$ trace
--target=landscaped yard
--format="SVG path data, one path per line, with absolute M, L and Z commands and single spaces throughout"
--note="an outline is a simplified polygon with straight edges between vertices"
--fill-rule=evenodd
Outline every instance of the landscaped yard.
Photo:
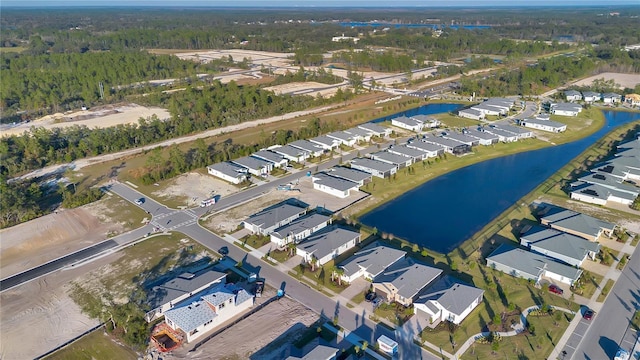
M 597 302 L 604 302 L 604 301 L 615 283 L 615 281 L 611 279 L 608 279 L 597 299 Z
M 270 237 L 268 236 L 263 236 L 256 234 L 249 234 L 251 235 L 247 235 L 240 239 L 240 242 L 245 245 L 247 245 L 255 249 L 257 249 L 263 246 L 268 244 L 270 241 Z
M 293 276 L 299 279 L 304 278 L 318 290 L 322 291 L 325 287 L 335 293 L 340 293 L 349 285 L 343 282 L 339 285 L 337 281 L 332 280 L 332 269 L 334 265 L 334 261 L 329 261 L 328 263 L 321 267 L 315 269 L 315 271 L 311 271 L 310 267 L 303 265 L 297 266 L 289 273 Z
M 583 273 L 577 284 L 572 289 L 573 292 L 584 297 L 589 298 L 594 294 L 597 288 L 603 279 L 603 276 L 584 270 L 583 269 Z
M 432 116 L 437 119 L 448 128 L 456 128 L 467 127 L 478 126 L 481 122 L 475 120 L 464 118 L 459 117 L 455 115 L 449 113 L 444 114 L 439 114 Z
M 109 335 L 105 334 L 102 329 L 98 329 L 67 346 L 44 358 L 50 360 L 79 360 L 90 359 L 94 360 L 129 359 L 134 360 L 139 358 L 138 354 L 126 347 L 119 344 Z

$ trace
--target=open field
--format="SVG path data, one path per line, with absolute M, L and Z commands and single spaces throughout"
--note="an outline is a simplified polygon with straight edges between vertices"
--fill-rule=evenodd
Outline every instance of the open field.
M 184 60 L 189 60 L 206 63 L 214 59 L 231 56 L 236 61 L 240 61 L 245 58 L 249 59 L 252 63 L 265 66 L 266 67 L 292 67 L 291 62 L 288 58 L 295 55 L 292 53 L 279 53 L 262 51 L 258 51 L 238 49 L 231 49 L 227 50 L 213 50 L 201 51 L 173 52 L 174 55 Z M 166 51 L 161 49 L 150 51 L 153 52 L 160 53 L 157 51 Z
M 603 73 L 586 78 L 573 83 L 574 85 L 581 86 L 587 86 L 591 84 L 594 80 L 598 79 L 613 80 L 623 88 L 629 88 L 633 89 L 636 85 L 640 84 L 640 74 L 630 74 L 614 73 L 606 72 L 608 73 Z
M 347 88 L 347 85 L 336 87 L 335 85 L 331 85 L 315 82 L 295 82 L 286 84 L 278 85 L 265 88 L 265 90 L 272 91 L 277 94 L 307 95 L 315 97 L 319 95 L 323 97 L 331 97 L 341 88 L 344 92 Z
M 9 126 L 5 125 L 1 128 L 3 136 L 15 135 L 19 135 L 33 127 L 42 127 L 48 129 L 69 127 L 72 126 L 86 126 L 90 128 L 102 128 L 111 127 L 123 124 L 137 124 L 140 118 L 149 118 L 155 115 L 160 119 L 166 119 L 170 118 L 169 112 L 163 108 L 155 107 L 146 107 L 134 104 L 119 105 L 108 105 L 93 109 L 78 111 L 70 113 L 57 113 L 52 115 L 48 115 L 28 123 L 22 123 L 15 126 Z
M 212 176 L 207 174 L 205 170 L 187 173 L 159 183 L 159 186 L 149 185 L 139 185 L 137 190 L 147 194 L 151 194 L 151 196 L 169 207 L 178 208 L 182 206 L 187 206 L 189 207 L 198 206 L 201 200 L 207 199 L 214 195 L 227 196 L 238 191 L 238 188 Z
M 100 360 L 120 359 L 121 360 L 133 360 L 138 359 L 138 355 L 127 347 L 117 342 L 103 330 L 99 329 L 58 351 L 44 358 L 48 360 L 81 360 L 85 359 Z

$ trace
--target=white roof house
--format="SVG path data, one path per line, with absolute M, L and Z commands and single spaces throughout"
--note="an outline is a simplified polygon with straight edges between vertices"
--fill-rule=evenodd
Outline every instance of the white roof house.
M 254 296 L 250 294 L 242 288 L 231 284 L 220 284 L 201 295 L 195 296 L 187 300 L 173 308 L 165 312 L 165 322 L 174 330 L 180 330 L 186 334 L 186 338 L 187 344 L 200 337 L 229 320 L 233 317 L 249 309 L 253 304 Z
M 351 168 L 339 166 L 335 166 L 326 173 L 331 176 L 351 181 L 356 183 L 360 186 L 362 186 L 366 183 L 372 181 L 372 175 L 369 173 Z
M 567 128 L 566 124 L 562 124 L 562 123 L 549 120 L 542 120 L 535 118 L 528 118 L 526 119 L 519 120 L 519 124 L 522 126 L 549 132 L 556 132 L 554 133 L 564 132 Z
M 480 145 L 485 145 L 485 146 L 494 144 L 498 142 L 499 141 L 499 137 L 497 135 L 493 134 L 487 132 L 474 129 L 470 129 L 468 130 L 464 130 L 464 134 L 477 139 Z
M 472 109 L 481 112 L 484 116 L 488 115 L 493 116 L 497 116 L 502 115 L 507 113 L 507 110 L 506 110 L 502 107 L 497 106 L 489 104 L 481 103 L 482 104 L 475 105 L 470 108 Z
M 596 255 L 600 250 L 600 244 L 588 240 L 577 236 L 556 230 L 539 226 L 535 226 L 520 237 L 520 241 L 521 245 L 527 247 L 533 251 L 552 258 L 572 266 L 580 267 L 587 258 L 594 260 Z
M 394 301 L 406 306 L 411 305 L 419 292 L 439 278 L 442 274 L 442 270 L 415 262 L 412 258 L 405 258 L 395 262 L 374 278 L 373 283 L 373 289 L 377 295 L 390 302 Z
M 377 177 L 383 178 L 388 177 L 396 173 L 398 168 L 394 165 L 384 162 L 370 159 L 366 158 L 357 158 L 352 160 L 351 161 L 351 168 L 369 173 Z
M 327 134 L 328 137 L 338 140 L 342 144 L 351 147 L 355 145 L 356 141 L 356 137 L 346 132 L 342 131 L 338 131 Z
M 372 153 L 370 155 L 373 160 L 379 161 L 394 165 L 398 168 L 403 168 L 411 165 L 414 161 L 413 159 L 405 156 L 395 154 L 390 152 L 384 151 Z
M 273 169 L 274 164 L 272 162 L 258 158 L 249 156 L 231 160 L 231 162 L 237 165 L 247 169 L 247 171 L 253 175 L 258 176 L 264 176 L 271 172 Z
M 590 103 L 597 101 L 599 101 L 601 98 L 601 94 L 596 92 L 586 91 L 582 93 L 582 94 L 584 101 Z
M 558 103 L 556 104 L 552 104 L 550 108 L 552 114 L 556 115 L 565 116 L 576 116 L 582 111 L 582 106 L 578 104 L 568 103 Z
M 414 119 L 403 116 L 399 116 L 401 117 L 393 118 L 390 123 L 394 126 L 402 128 L 408 130 L 418 132 L 423 130 L 424 124 L 421 122 Z
M 305 262 L 309 263 L 315 258 L 320 266 L 325 264 L 356 245 L 360 240 L 360 234 L 359 232 L 337 227 L 326 228 L 319 232 L 313 234 L 297 245 L 296 254 L 302 257 Z
M 459 110 L 458 112 L 458 116 L 475 120 L 479 120 L 484 119 L 485 115 L 483 111 L 477 110 L 472 108 L 468 108 L 468 109 Z
M 491 254 L 487 258 L 487 266 L 513 276 L 535 281 L 537 284 L 543 276 L 566 284 L 571 285 L 578 280 L 582 273 L 582 270 L 556 261 L 551 258 L 505 244 L 503 244 Z
M 233 184 L 239 184 L 246 180 L 247 180 L 247 169 L 229 162 L 221 162 L 223 163 L 218 163 L 207 166 L 207 170 L 210 175 L 217 177 Z
M 442 321 L 447 321 L 459 325 L 483 300 L 484 291 L 475 287 L 457 282 L 452 277 L 444 277 L 423 290 L 414 301 L 414 312 L 420 311 L 427 315 L 432 323 L 436 323 Z
M 534 133 L 530 130 L 520 127 L 507 124 L 495 124 L 494 127 L 504 131 L 512 133 L 516 135 L 517 135 L 518 139 L 523 139 L 530 138 L 534 137 Z
M 308 151 L 295 147 L 288 145 L 282 146 L 277 146 L 269 148 L 269 150 L 276 153 L 281 155 L 290 161 L 301 163 L 310 157 L 310 153 Z
M 329 151 L 335 149 L 339 146 L 340 142 L 339 140 L 322 135 L 314 138 L 309 139 L 309 141 L 320 146 L 324 149 Z
M 171 279 L 164 283 L 153 287 L 149 292 L 147 298 L 148 305 L 152 309 L 145 314 L 145 321 L 151 322 L 163 316 L 166 311 L 172 308 L 184 300 L 194 295 L 199 293 L 212 286 L 226 283 L 226 274 L 212 270 L 208 270 L 199 274 L 185 273 L 180 274 L 178 277 Z
M 428 155 L 425 151 L 413 147 L 409 147 L 406 145 L 396 145 L 389 147 L 386 151 L 390 153 L 406 157 L 411 159 L 415 162 L 420 161 L 427 159 Z
M 372 136 L 373 136 L 371 132 L 367 130 L 361 129 L 363 128 L 354 127 L 343 131 L 355 137 L 357 143 L 358 142 L 364 141 L 366 142 L 370 141 Z
M 436 157 L 439 155 L 444 153 L 444 147 L 435 144 L 427 143 L 422 141 L 416 140 L 417 141 L 412 141 L 406 144 L 406 147 L 416 149 L 422 151 L 426 153 L 428 158 Z
M 275 243 L 280 248 L 281 248 L 290 243 L 298 243 L 305 238 L 329 225 L 331 222 L 331 217 L 316 213 L 315 213 L 301 217 L 291 222 L 291 223 L 278 228 L 271 232 L 270 237 L 271 242 Z
M 603 94 L 602 95 L 602 99 L 603 103 L 608 104 L 614 104 L 619 103 L 622 101 L 622 97 L 620 94 L 612 93 L 605 93 Z
M 423 124 L 423 129 L 426 128 L 435 128 L 439 126 L 440 125 L 440 121 L 434 118 L 427 115 L 417 114 L 419 115 L 415 115 L 408 117 L 419 122 Z
M 372 280 L 388 267 L 392 264 L 402 259 L 406 256 L 406 252 L 382 245 L 377 245 L 372 247 L 368 247 L 357 252 L 351 257 L 338 266 L 344 270 L 342 277 L 343 281 L 350 283 L 361 276 L 365 279 Z
M 312 179 L 313 183 L 313 188 L 315 189 L 340 198 L 345 198 L 349 196 L 353 192 L 357 192 L 360 185 L 358 183 L 354 182 L 338 177 L 331 176 L 326 173 L 318 173 L 313 175 Z
M 574 101 L 578 101 L 582 100 L 582 95 L 579 91 L 573 90 L 566 90 L 568 91 L 564 91 L 564 96 L 565 94 L 566 101 L 572 102 Z
M 390 135 L 392 131 L 392 129 L 369 122 L 370 123 L 367 123 L 361 124 L 357 126 L 358 128 L 363 129 L 369 132 L 374 136 L 384 137 Z
M 300 149 L 309 153 L 311 156 L 316 157 L 320 156 L 324 153 L 325 149 L 321 146 L 307 140 L 298 140 L 287 144 L 289 145 L 296 148 Z
M 267 208 L 257 213 L 252 215 L 242 222 L 243 226 L 252 232 L 264 235 L 268 235 L 277 228 L 281 227 L 290 223 L 296 219 L 302 216 L 306 213 L 306 208 L 293 205 L 286 202 L 283 202 Z
M 271 151 L 267 150 L 261 150 L 256 152 L 251 155 L 252 157 L 261 159 L 272 162 L 276 168 L 286 167 L 289 161 L 281 155 Z

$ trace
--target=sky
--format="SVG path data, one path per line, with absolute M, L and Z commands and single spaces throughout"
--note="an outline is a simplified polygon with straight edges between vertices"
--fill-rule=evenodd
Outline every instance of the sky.
M 141 6 L 164 7 L 303 7 L 455 7 L 459 6 L 470 7 L 505 7 L 534 6 L 538 7 L 549 6 L 598 6 L 631 5 L 640 5 L 640 0 L 609 0 L 604 2 L 600 0 L 565 0 L 561 1 L 553 0 L 432 0 L 341 0 L 237 0 L 231 1 L 207 0 L 81 0 L 0 0 L 1 7 L 56 7 L 63 6 L 92 7 L 99 6 L 122 7 Z

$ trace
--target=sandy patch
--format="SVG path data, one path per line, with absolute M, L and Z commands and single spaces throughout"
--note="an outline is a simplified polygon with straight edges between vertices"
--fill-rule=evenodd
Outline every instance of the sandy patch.
M 167 356 L 163 355 L 165 359 L 249 359 L 252 354 L 262 360 L 279 360 L 287 357 L 282 353 L 287 351 L 291 345 L 302 333 L 308 327 L 318 320 L 318 315 L 298 302 L 285 297 L 278 301 L 273 302 L 212 339 L 192 353 L 188 353 L 186 347 L 177 350 Z
M 320 95 L 324 97 L 329 97 L 334 95 L 340 87 L 344 92 L 348 87 L 346 84 L 338 87 L 331 85 L 315 82 L 294 82 L 292 83 L 284 84 L 265 88 L 265 90 L 272 91 L 277 94 L 305 95 L 316 96 Z
M 633 74 L 611 73 L 602 73 L 600 74 L 583 79 L 574 83 L 574 85 L 581 86 L 587 86 L 591 84 L 594 80 L 598 79 L 613 80 L 623 88 L 634 88 L 638 84 L 640 84 L 640 74 Z
M 233 232 L 241 222 L 251 215 L 265 208 L 290 198 L 293 192 L 285 191 L 276 191 L 274 190 L 259 198 L 249 202 L 217 214 L 212 216 L 205 221 L 205 226 L 210 229 L 217 232 Z
M 41 127 L 48 129 L 59 128 L 63 128 L 77 125 L 92 128 L 103 128 L 116 126 L 122 124 L 137 124 L 140 118 L 149 118 L 155 115 L 160 119 L 166 119 L 170 118 L 169 112 L 165 109 L 157 107 L 146 107 L 134 104 L 127 104 L 129 105 L 107 106 L 89 110 L 75 112 L 68 114 L 63 114 L 59 113 L 46 116 L 29 123 L 22 123 L 16 126 L 5 127 L 1 128 L 3 136 L 7 136 L 15 134 L 20 134 L 29 130 L 32 126 Z
M 230 49 L 228 50 L 215 50 L 194 52 L 176 53 L 175 55 L 181 59 L 206 63 L 212 60 L 230 56 L 232 57 L 234 61 L 241 61 L 245 58 L 249 59 L 255 64 L 266 66 L 283 67 L 290 67 L 292 62 L 288 58 L 295 55 L 292 53 L 280 53 L 261 51 L 257 51 L 238 49 Z
M 200 201 L 209 198 L 213 195 L 219 195 L 223 197 L 229 195 L 238 191 L 238 188 L 223 181 L 217 179 L 209 175 L 205 175 L 198 173 L 193 172 L 181 175 L 171 181 L 167 187 L 161 190 L 155 191 L 151 194 L 163 199 L 174 198 L 187 199 L 187 205 L 192 206 L 199 205 Z
M 91 207 L 82 207 L 74 209 L 60 211 L 6 229 L 0 230 L 0 264 L 1 277 L 5 278 L 72 252 L 105 240 L 109 231 L 116 231 L 122 228 L 120 224 L 109 222 L 107 216 L 102 223 L 99 218 L 95 216 Z M 93 206 L 99 208 L 100 202 Z

